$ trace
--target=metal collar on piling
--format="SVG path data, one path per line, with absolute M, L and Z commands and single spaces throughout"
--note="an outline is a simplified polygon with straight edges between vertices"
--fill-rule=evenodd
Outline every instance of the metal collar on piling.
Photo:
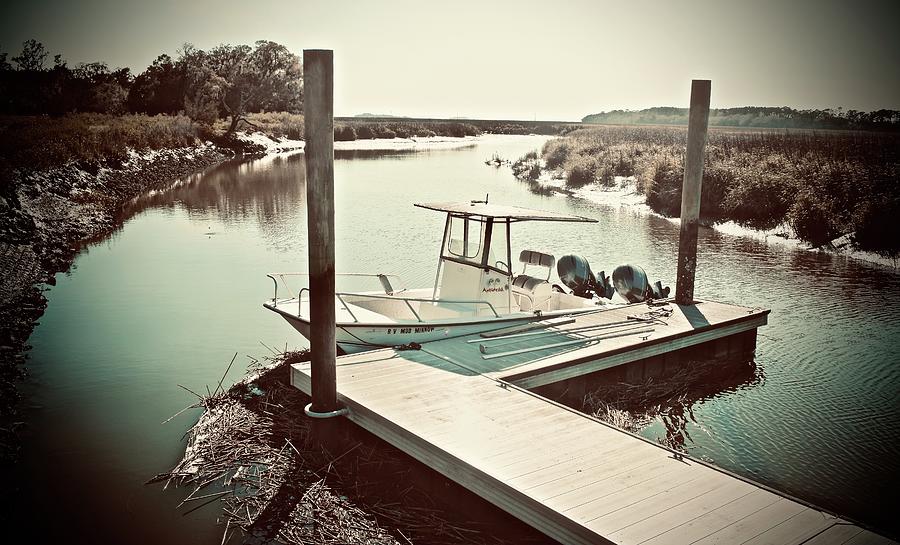
M 312 403 L 308 403 L 304 408 L 304 411 L 307 416 L 314 418 L 325 419 L 339 416 L 343 416 L 349 414 L 349 410 L 345 407 L 333 411 L 325 412 L 318 412 L 312 410 Z

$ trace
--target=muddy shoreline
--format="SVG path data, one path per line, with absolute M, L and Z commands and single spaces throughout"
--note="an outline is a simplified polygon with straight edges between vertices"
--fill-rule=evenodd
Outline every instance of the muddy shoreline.
M 27 373 L 28 339 L 49 303 L 43 294 L 46 285 L 54 285 L 56 273 L 68 271 L 82 248 L 115 232 L 129 218 L 124 208 L 129 201 L 149 191 L 162 189 L 182 178 L 218 164 L 243 152 L 259 152 L 255 149 L 236 149 L 206 142 L 195 146 L 138 153 L 131 151 L 126 158 L 90 164 L 71 164 L 45 171 L 15 171 L 6 177 L 0 193 L 0 464 L 15 464 L 18 458 L 19 434 L 24 424 L 19 416 L 23 403 L 18 386 Z

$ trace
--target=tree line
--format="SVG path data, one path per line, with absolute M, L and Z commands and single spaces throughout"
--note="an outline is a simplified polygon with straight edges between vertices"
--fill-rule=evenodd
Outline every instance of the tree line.
M 832 129 L 843 130 L 900 130 L 900 111 L 884 109 L 867 112 L 854 110 L 832 109 L 813 109 L 799 110 L 787 107 L 739 107 L 739 108 L 710 109 L 709 123 L 713 126 L 751 127 L 766 128 Z M 635 125 L 686 125 L 688 120 L 688 108 L 655 107 L 641 110 L 615 110 L 588 115 L 582 119 L 582 123 Z
M 11 115 L 61 115 L 74 112 L 94 112 L 114 114 L 141 113 L 150 115 L 183 113 L 198 123 L 210 126 L 220 118 L 229 119 L 228 132 L 233 132 L 250 112 L 281 111 L 299 113 L 302 109 L 302 68 L 300 58 L 278 43 L 261 39 L 251 46 L 223 44 L 205 51 L 190 44 L 182 45 L 175 58 L 163 53 L 143 72 L 134 76 L 129 68 L 110 69 L 105 62 L 80 63 L 73 68 L 58 54 L 49 60 L 50 54 L 40 42 L 32 39 L 24 42 L 21 53 L 10 58 L 8 52 L 0 51 L 0 113 Z

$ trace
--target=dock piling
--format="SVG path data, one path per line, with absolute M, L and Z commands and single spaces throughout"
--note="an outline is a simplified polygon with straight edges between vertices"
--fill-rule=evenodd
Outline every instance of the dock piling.
M 333 416 L 342 412 L 338 407 L 336 390 L 335 295 L 335 263 L 333 146 L 333 50 L 304 50 L 303 57 L 305 117 L 304 122 L 309 254 L 312 404 L 307 408 L 307 414 L 316 417 Z
M 679 304 L 692 304 L 694 297 L 694 284 L 697 260 L 697 246 L 703 167 L 708 128 L 711 80 L 692 80 L 687 145 L 685 161 L 680 215 L 681 223 L 678 258 L 675 302 Z

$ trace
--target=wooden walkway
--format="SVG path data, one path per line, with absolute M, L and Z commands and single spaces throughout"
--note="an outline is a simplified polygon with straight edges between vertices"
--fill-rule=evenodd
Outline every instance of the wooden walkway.
M 503 369 L 480 368 L 481 353 L 472 339 L 452 339 L 424 345 L 421 350 L 382 350 L 338 358 L 337 375 L 339 399 L 349 410 L 349 419 L 456 482 L 562 543 L 676 544 L 681 543 L 863 544 L 892 543 L 877 535 L 757 485 L 687 457 L 681 459 L 668 450 L 504 381 L 497 376 L 533 368 L 535 357 L 511 364 L 502 357 Z M 309 394 L 310 390 L 309 364 L 295 364 L 292 370 L 292 384 Z M 557 361 L 581 351 L 582 347 L 564 354 L 541 355 L 558 372 Z M 640 342 L 635 349 L 647 348 Z

